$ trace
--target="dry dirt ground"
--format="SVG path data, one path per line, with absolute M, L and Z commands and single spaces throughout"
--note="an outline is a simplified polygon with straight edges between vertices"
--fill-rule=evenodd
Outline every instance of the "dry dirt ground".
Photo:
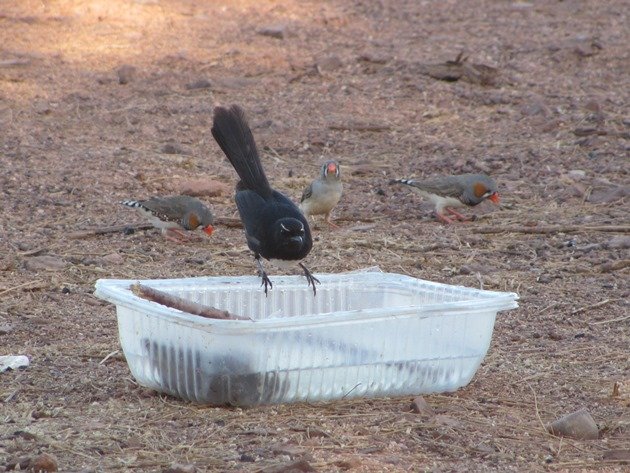
M 628 316 L 628 161 L 630 73 L 629 1 L 337 0 L 328 1 L 4 0 L 0 7 L 0 354 L 25 354 L 32 360 L 28 369 L 0 374 L 0 472 L 45 452 L 54 456 L 61 471 L 162 471 L 175 462 L 210 471 L 512 471 L 625 470 L 630 446 L 630 320 Z M 247 111 L 273 185 L 297 199 L 324 160 L 337 157 L 342 166 L 346 194 L 335 214 L 341 227 L 337 232 L 317 224 L 315 245 L 308 261 L 313 272 L 337 272 L 371 266 L 450 284 L 519 292 L 521 308 L 499 315 L 488 355 L 471 384 L 455 393 L 425 396 L 435 412 L 425 415 L 410 412 L 410 398 L 361 400 L 237 409 L 198 406 L 149 391 L 134 383 L 119 347 L 114 307 L 92 296 L 97 278 L 148 278 L 254 274 L 254 266 L 240 229 L 218 225 L 214 235 L 200 243 L 174 245 L 152 230 L 71 238 L 79 230 L 139 222 L 135 212 L 120 207 L 119 200 L 176 192 L 191 178 L 213 179 L 233 187 L 235 176 L 210 134 L 212 108 L 216 104 L 240 103 Z M 430 208 L 415 195 L 387 184 L 390 178 L 473 171 L 491 173 L 499 183 L 503 205 L 479 205 L 476 222 L 445 226 L 429 218 Z M 426 65 L 454 59 L 462 51 L 474 63 L 495 67 L 499 74 L 484 86 L 475 80 L 443 81 L 426 75 Z M 580 408 L 588 409 L 599 426 L 598 441 L 551 437 L 543 425 Z M 205 199 L 220 217 L 236 217 L 231 191 Z M 523 233 L 550 226 L 549 233 Z

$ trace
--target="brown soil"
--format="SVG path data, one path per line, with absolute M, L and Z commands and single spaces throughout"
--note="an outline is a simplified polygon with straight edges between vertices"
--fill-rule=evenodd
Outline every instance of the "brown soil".
M 629 2 L 622 0 L 568 1 L 288 1 L 114 0 L 98 2 L 7 0 L 0 11 L 0 354 L 26 354 L 32 363 L 25 371 L 0 373 L 0 470 L 45 452 L 55 456 L 61 471 L 162 471 L 174 462 L 196 465 L 202 471 L 287 471 L 294 460 L 294 471 L 354 471 L 623 470 L 630 446 L 630 320 L 628 316 L 628 160 L 630 73 Z M 153 230 L 68 238 L 69 233 L 97 227 L 138 222 L 137 214 L 118 205 L 120 200 L 174 192 L 189 178 L 210 178 L 233 185 L 236 177 L 210 135 L 212 108 L 216 104 L 240 103 L 247 111 L 273 185 L 296 198 L 324 160 L 337 157 L 342 165 L 346 193 L 335 214 L 341 230 L 315 227 L 316 242 L 308 261 L 313 272 L 339 272 L 373 265 L 429 280 L 520 293 L 520 308 L 498 316 L 490 352 L 470 385 L 452 394 L 425 396 L 436 413 L 426 416 L 410 412 L 410 398 L 345 401 L 239 409 L 202 407 L 153 393 L 135 384 L 119 349 L 114 308 L 91 295 L 97 278 L 148 278 L 254 274 L 254 266 L 240 229 L 221 226 L 203 243 L 172 245 Z M 486 171 L 497 179 L 504 202 L 499 209 L 486 202 L 474 210 L 476 222 L 445 227 L 429 217 L 430 208 L 407 189 L 388 186 L 389 178 Z M 581 441 L 550 436 L 542 425 L 583 407 L 591 412 L 600 429 L 600 440 Z M 467 76 L 451 83 L 425 75 L 427 65 L 454 60 L 461 51 L 470 63 L 496 67 L 499 75 L 482 84 Z M 220 217 L 236 216 L 231 194 L 205 199 Z M 565 232 L 523 233 L 516 226 L 564 225 Z

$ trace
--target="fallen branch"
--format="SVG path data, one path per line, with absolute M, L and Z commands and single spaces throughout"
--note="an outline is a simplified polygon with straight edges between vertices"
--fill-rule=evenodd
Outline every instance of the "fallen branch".
M 611 323 L 624 321 L 625 320 L 630 319 L 630 315 L 626 316 L 625 316 L 613 319 L 606 320 L 595 322 L 591 322 L 590 325 L 598 325 Z
M 191 314 L 211 319 L 230 320 L 252 320 L 252 319 L 231 314 L 227 311 L 222 311 L 212 307 L 206 306 L 190 301 L 184 299 L 150 287 L 138 283 L 130 286 L 130 290 L 137 296 L 150 301 Z
M 73 239 L 81 239 L 93 236 L 114 233 L 119 233 L 129 229 L 136 231 L 154 228 L 152 224 L 148 223 L 137 223 L 135 224 L 116 225 L 112 226 L 98 227 L 91 229 L 68 234 L 67 237 Z M 228 217 L 217 217 L 215 220 L 215 224 L 233 228 L 241 228 L 242 226 L 240 219 Z
M 351 122 L 349 123 L 331 124 L 327 127 L 331 130 L 336 131 L 346 131 L 369 132 L 382 132 L 391 130 L 390 126 L 382 124 L 375 124 L 365 123 Z
M 621 299 L 607 299 L 597 303 L 579 308 L 574 310 L 569 314 L 571 315 L 575 315 L 582 312 L 587 311 L 594 309 L 599 308 L 613 302 L 619 301 Z
M 600 266 L 600 271 L 604 273 L 611 272 L 624 269 L 630 266 L 630 262 L 629 258 L 624 260 L 618 260 L 610 262 L 605 263 Z
M 243 226 L 241 221 L 240 218 L 226 217 L 215 217 L 214 224 L 216 225 L 223 226 L 231 228 L 242 228 Z
M 568 225 L 566 226 L 554 226 L 528 227 L 524 226 L 494 227 L 485 227 L 475 228 L 473 232 L 480 234 L 511 233 L 542 234 L 559 233 L 594 232 L 619 232 L 621 233 L 630 232 L 630 226 L 626 225 L 613 225 L 591 226 Z
M 98 227 L 91 229 L 72 233 L 65 235 L 69 238 L 74 239 L 80 239 L 92 236 L 113 233 L 117 233 L 125 231 L 127 229 L 140 230 L 144 230 L 153 228 L 153 225 L 149 223 L 139 223 L 137 224 L 133 224 L 119 225 L 103 227 Z
M 42 281 L 40 280 L 33 280 L 35 281 L 31 281 L 15 286 L 0 290 L 0 295 L 4 295 L 10 292 L 18 289 L 22 289 L 28 287 L 28 289 L 36 289 L 38 284 L 42 283 Z

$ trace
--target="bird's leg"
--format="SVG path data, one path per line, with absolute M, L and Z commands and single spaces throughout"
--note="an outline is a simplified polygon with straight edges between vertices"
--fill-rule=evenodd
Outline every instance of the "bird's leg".
M 312 274 L 305 265 L 300 262 L 299 265 L 303 270 L 309 286 L 312 285 L 314 296 L 316 295 L 316 288 L 315 283 L 321 284 L 319 280 L 315 277 Z
M 325 222 L 328 223 L 331 228 L 336 229 L 340 228 L 340 227 L 331 221 L 331 212 L 328 212 L 325 217 Z
M 451 214 L 461 221 L 471 221 L 471 219 L 470 218 L 465 216 L 460 213 L 449 207 L 447 207 L 446 210 Z
M 255 257 L 259 275 L 262 279 L 262 281 L 261 285 L 265 285 L 264 286 L 265 295 L 267 296 L 268 292 L 268 287 L 271 288 L 273 287 L 272 283 L 268 277 L 267 274 L 264 269 L 261 259 L 260 255 L 256 254 Z
M 453 223 L 453 220 L 439 212 L 435 211 L 434 213 L 437 219 L 446 224 L 450 224 Z
M 163 234 L 165 239 L 178 243 L 182 243 L 190 241 L 190 237 L 177 229 L 173 228 L 167 228 L 169 229 L 164 229 Z

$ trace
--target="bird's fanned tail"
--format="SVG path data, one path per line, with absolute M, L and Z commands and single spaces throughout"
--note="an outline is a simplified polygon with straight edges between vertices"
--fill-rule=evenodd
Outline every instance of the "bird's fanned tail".
M 243 110 L 238 105 L 233 105 L 229 108 L 217 106 L 214 111 L 213 125 L 211 131 L 213 136 L 236 171 L 241 181 L 239 188 L 253 190 L 265 197 L 271 196 L 272 190 L 263 169 L 254 139 Z

